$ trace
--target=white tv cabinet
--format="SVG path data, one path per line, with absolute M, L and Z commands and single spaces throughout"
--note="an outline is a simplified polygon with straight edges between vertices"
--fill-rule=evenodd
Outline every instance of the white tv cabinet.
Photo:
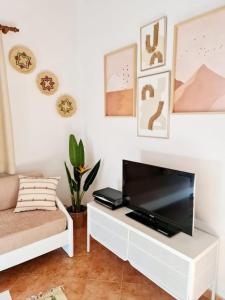
M 124 207 L 113 211 L 106 208 L 95 202 L 91 202 L 87 204 L 88 210 L 87 251 L 90 252 L 90 236 L 91 236 L 122 259 L 129 261 L 131 265 L 175 298 L 181 300 L 197 300 L 208 288 L 212 289 L 212 300 L 215 300 L 218 249 L 219 243 L 218 238 L 199 230 L 195 229 L 193 237 L 180 233 L 171 238 L 169 238 L 131 219 L 125 215 L 130 209 Z

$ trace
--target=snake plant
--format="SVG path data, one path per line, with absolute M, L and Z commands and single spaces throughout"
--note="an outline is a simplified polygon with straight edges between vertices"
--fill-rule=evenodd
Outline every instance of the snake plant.
M 93 168 L 88 168 L 85 164 L 85 156 L 84 145 L 81 139 L 78 143 L 74 135 L 70 135 L 69 140 L 69 156 L 73 171 L 71 173 L 65 161 L 64 162 L 68 180 L 71 196 L 72 208 L 72 212 L 80 212 L 82 207 L 81 204 L 84 195 L 87 191 L 94 180 L 98 172 L 100 166 L 101 160 L 96 163 Z M 87 175 L 83 184 L 83 177 L 85 174 Z

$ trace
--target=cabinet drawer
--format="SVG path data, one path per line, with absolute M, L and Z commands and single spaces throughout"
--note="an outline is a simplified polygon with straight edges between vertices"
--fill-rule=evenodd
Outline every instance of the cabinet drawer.
M 122 225 L 118 222 L 108 216 L 106 216 L 103 214 L 93 209 L 88 209 L 88 216 L 89 220 L 93 221 L 98 224 L 107 229 L 111 232 L 125 239 L 127 239 L 128 235 L 128 228 L 127 230 L 126 226 Z
M 155 257 L 158 260 L 166 264 L 171 268 L 177 270 L 175 271 L 179 272 L 185 276 L 189 275 L 188 274 L 189 269 L 189 265 L 188 261 L 185 260 L 178 256 L 174 254 L 170 251 L 154 242 L 132 231 L 130 231 L 130 242 L 137 246 L 140 249 L 147 253 L 151 253 L 151 256 Z
M 98 241 L 103 245 L 122 259 L 127 261 L 127 257 L 128 237 L 128 229 L 127 232 L 127 236 L 124 238 L 118 235 L 113 233 L 106 228 L 91 220 L 89 224 L 89 231 L 92 237 Z
M 187 281 L 188 283 L 187 277 L 179 273 L 172 269 L 165 263 L 165 264 L 149 254 L 141 250 L 132 243 L 130 243 L 128 250 L 128 259 L 133 266 L 147 277 L 172 295 L 177 299 L 186 299 L 187 295 Z

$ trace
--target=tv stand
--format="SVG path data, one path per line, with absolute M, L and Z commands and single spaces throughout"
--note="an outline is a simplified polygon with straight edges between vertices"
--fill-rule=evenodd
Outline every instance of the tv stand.
M 155 217 L 153 218 L 149 217 L 149 216 L 139 212 L 140 211 L 132 211 L 128 213 L 125 215 L 132 219 L 133 219 L 155 230 L 168 237 L 171 237 L 175 235 L 180 232 L 180 230 L 174 226 L 165 223 L 160 221 L 156 218 Z
M 90 237 L 92 237 L 125 261 L 129 261 L 131 265 L 160 287 L 166 291 L 176 299 L 181 300 L 198 300 L 205 291 L 212 288 L 212 300 L 215 300 L 218 249 L 219 243 L 217 238 L 205 232 L 195 229 L 192 237 L 181 232 L 170 238 L 126 216 L 131 210 L 125 207 L 113 211 L 95 202 L 91 202 L 86 206 L 88 207 L 87 236 L 87 251 L 90 252 Z

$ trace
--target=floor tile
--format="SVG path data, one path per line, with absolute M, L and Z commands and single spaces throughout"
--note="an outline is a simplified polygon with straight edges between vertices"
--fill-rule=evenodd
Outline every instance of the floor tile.
M 112 253 L 108 251 L 107 251 L 99 255 L 93 256 L 90 260 L 88 272 L 88 278 L 91 279 L 103 280 L 113 282 L 121 282 L 122 278 L 123 266 L 123 261 L 116 256 Z
M 175 298 L 174 298 L 167 293 L 163 290 L 158 287 L 158 286 L 153 283 L 152 282 L 152 287 L 150 297 L 151 300 L 175 300 Z
M 124 262 L 123 277 L 123 282 L 132 283 L 136 283 L 149 284 L 150 282 L 150 280 L 148 279 L 143 275 L 135 269 L 128 263 L 130 262 Z
M 11 295 L 13 299 L 14 300 L 24 300 L 28 297 L 32 295 L 37 294 L 42 291 L 48 288 L 51 284 L 49 281 L 45 282 L 43 282 L 43 277 L 39 277 L 38 275 L 30 274 L 32 275 L 22 274 L 17 280 L 10 290 Z
M 7 270 L 0 272 L 0 292 L 11 289 L 12 287 L 15 283 L 18 277 L 16 273 L 11 269 Z
M 83 256 L 76 257 L 70 261 L 68 261 L 65 263 L 64 264 L 64 268 L 60 271 L 58 271 L 59 275 L 64 269 L 66 272 L 66 276 L 69 277 L 80 278 L 85 279 L 88 277 L 88 273 L 90 266 L 90 257 L 87 255 Z
M 123 282 L 122 285 L 121 295 L 121 299 L 126 300 L 137 300 L 141 299 L 150 300 L 150 296 L 152 292 L 151 287 L 149 284 L 133 283 L 129 283 Z
M 92 300 L 96 299 L 101 300 L 120 300 L 121 285 L 118 283 L 107 282 L 95 280 L 87 280 L 82 300 Z
M 86 281 L 87 280 L 74 277 L 64 277 L 66 278 L 61 278 L 60 283 L 64 288 L 66 296 L 68 297 L 68 300 L 83 300 L 84 292 L 86 284 Z

